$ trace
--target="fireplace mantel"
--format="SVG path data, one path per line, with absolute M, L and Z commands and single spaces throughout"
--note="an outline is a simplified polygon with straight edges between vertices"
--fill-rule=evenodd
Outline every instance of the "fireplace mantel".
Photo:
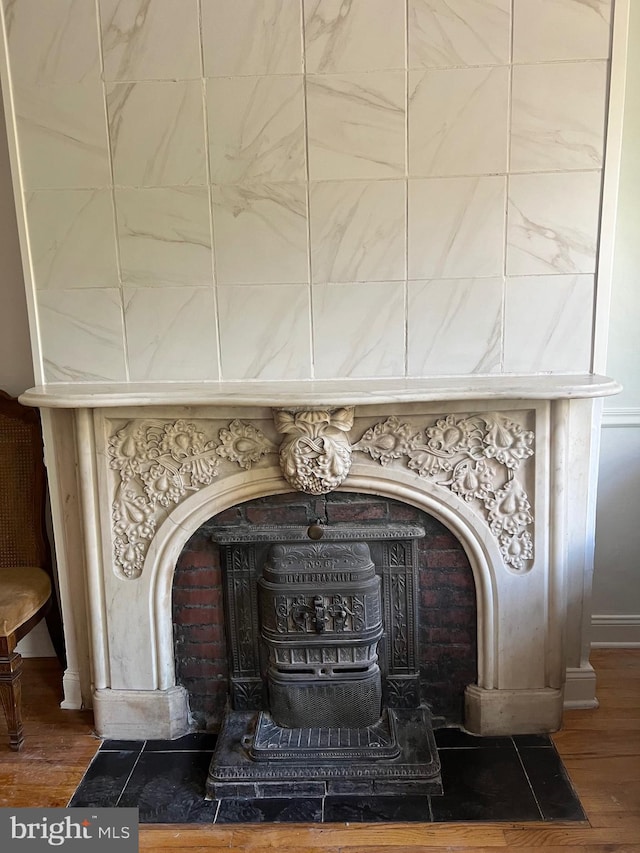
M 188 538 L 210 517 L 238 503 L 299 488 L 320 495 L 286 474 L 279 412 L 308 413 L 308 423 L 315 423 L 319 411 L 349 413 L 339 428 L 351 460 L 336 488 L 400 499 L 438 518 L 458 537 L 470 560 L 476 585 L 478 616 L 478 679 L 466 689 L 466 726 L 481 735 L 552 730 L 560 725 L 563 706 L 594 707 L 595 678 L 589 664 L 586 634 L 592 566 L 597 399 L 618 392 L 617 382 L 595 374 L 396 380 L 234 383 L 163 383 L 47 385 L 26 391 L 21 401 L 42 409 L 69 660 L 65 681 L 65 707 L 93 706 L 97 731 L 106 738 L 176 737 L 191 727 L 186 691 L 176 682 L 171 614 L 172 581 L 177 559 Z M 156 479 L 176 474 L 178 479 L 166 494 L 154 491 Z M 518 508 L 505 511 L 498 504 L 515 500 Z M 468 472 L 480 485 L 469 490 Z
M 383 379 L 235 382 L 215 382 L 57 383 L 37 386 L 25 392 L 20 399 L 23 404 L 37 407 L 66 408 L 89 408 L 127 406 L 173 405 L 261 405 L 281 407 L 294 406 L 334 406 L 439 401 L 508 399 L 541 400 L 605 397 L 619 393 L 621 387 L 616 381 L 604 376 L 589 374 L 569 374 L 565 375 L 524 375 L 472 376 L 437 378 L 387 378 Z

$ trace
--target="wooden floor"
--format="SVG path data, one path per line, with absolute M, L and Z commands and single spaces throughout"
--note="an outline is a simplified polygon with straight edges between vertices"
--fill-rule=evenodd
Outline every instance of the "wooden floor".
M 180 851 L 277 851 L 281 853 L 379 853 L 383 851 L 414 853 L 425 850 L 486 851 L 496 848 L 524 851 L 542 848 L 549 852 L 571 849 L 571 853 L 640 853 L 640 650 L 596 650 L 591 658 L 598 675 L 599 710 L 567 712 L 563 729 L 554 739 L 589 817 L 589 825 L 497 824 L 420 824 L 332 825 L 140 826 L 140 849 Z M 54 659 L 25 660 L 24 706 L 26 745 L 20 755 L 9 751 L 3 720 L 0 724 L 0 806 L 64 806 L 75 789 L 99 743 L 92 732 L 91 713 L 59 710 L 61 676 Z

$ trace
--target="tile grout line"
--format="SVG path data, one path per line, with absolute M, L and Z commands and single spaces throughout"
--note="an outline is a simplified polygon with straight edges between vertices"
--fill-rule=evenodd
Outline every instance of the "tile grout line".
M 123 785 L 114 807 L 118 807 L 119 805 L 125 790 L 140 760 L 144 750 L 147 741 L 145 740 L 141 749 L 140 750 L 131 770 L 127 777 L 127 778 Z
M 308 83 L 306 57 L 306 34 L 304 10 L 304 0 L 300 0 L 299 6 L 300 10 L 300 39 L 302 70 L 303 124 L 305 162 L 305 192 L 307 223 L 306 233 L 307 243 L 307 283 L 309 302 L 308 312 L 309 330 L 310 364 L 310 378 L 315 380 L 316 364 L 316 348 L 314 318 L 314 295 L 312 261 L 312 243 L 310 197 L 311 186 L 309 152 L 308 92 Z
M 404 226 L 404 280 L 403 285 L 404 307 L 404 375 L 409 377 L 409 0 L 405 0 L 404 8 L 405 40 L 404 38 L 405 62 L 404 74 L 405 78 L 405 119 L 404 123 L 405 143 L 405 173 L 404 177 L 405 197 L 404 213 L 405 217 Z
M 105 81 L 104 51 L 102 35 L 102 20 L 99 0 L 95 0 L 95 8 L 99 59 L 101 76 L 100 83 L 102 94 L 102 107 L 104 112 L 107 154 L 110 180 L 109 192 L 111 199 L 114 233 L 114 251 L 117 270 L 120 305 L 120 318 L 122 330 L 123 354 L 125 377 L 126 383 L 131 382 L 130 369 L 129 346 L 126 319 L 124 287 L 120 246 L 120 240 L 116 199 L 116 187 L 113 151 L 107 94 L 107 81 Z
M 219 381 L 223 380 L 222 367 L 222 354 L 221 329 L 219 303 L 219 289 L 217 277 L 215 242 L 215 233 L 213 199 L 213 190 L 210 159 L 209 116 L 207 93 L 208 87 L 204 64 L 204 47 L 201 0 L 197 0 L 199 46 L 200 50 L 201 91 L 203 114 L 203 129 L 205 149 L 205 163 L 207 186 L 207 195 L 209 218 L 209 234 L 211 242 L 210 253 L 212 280 L 211 292 L 212 293 L 216 334 L 217 376 Z
M 537 808 L 539 812 L 541 820 L 547 822 L 539 802 L 535 791 L 526 769 L 521 755 L 516 742 L 512 737 L 511 739 L 524 774 L 530 789 Z

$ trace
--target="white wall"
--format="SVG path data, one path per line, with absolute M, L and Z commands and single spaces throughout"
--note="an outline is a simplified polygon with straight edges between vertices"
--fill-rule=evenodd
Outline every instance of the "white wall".
M 597 517 L 592 639 L 594 643 L 640 643 L 640 156 L 640 3 L 633 1 L 630 5 L 630 21 L 622 157 L 615 247 L 607 373 L 625 385 L 623 393 L 605 401 L 600 464 Z

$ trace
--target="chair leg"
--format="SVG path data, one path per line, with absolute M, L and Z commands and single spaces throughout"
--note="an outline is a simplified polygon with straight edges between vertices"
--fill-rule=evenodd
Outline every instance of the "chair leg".
M 22 748 L 24 741 L 21 707 L 21 687 L 22 659 L 21 655 L 12 651 L 8 656 L 0 656 L 0 697 L 7 723 L 11 750 L 17 751 Z

